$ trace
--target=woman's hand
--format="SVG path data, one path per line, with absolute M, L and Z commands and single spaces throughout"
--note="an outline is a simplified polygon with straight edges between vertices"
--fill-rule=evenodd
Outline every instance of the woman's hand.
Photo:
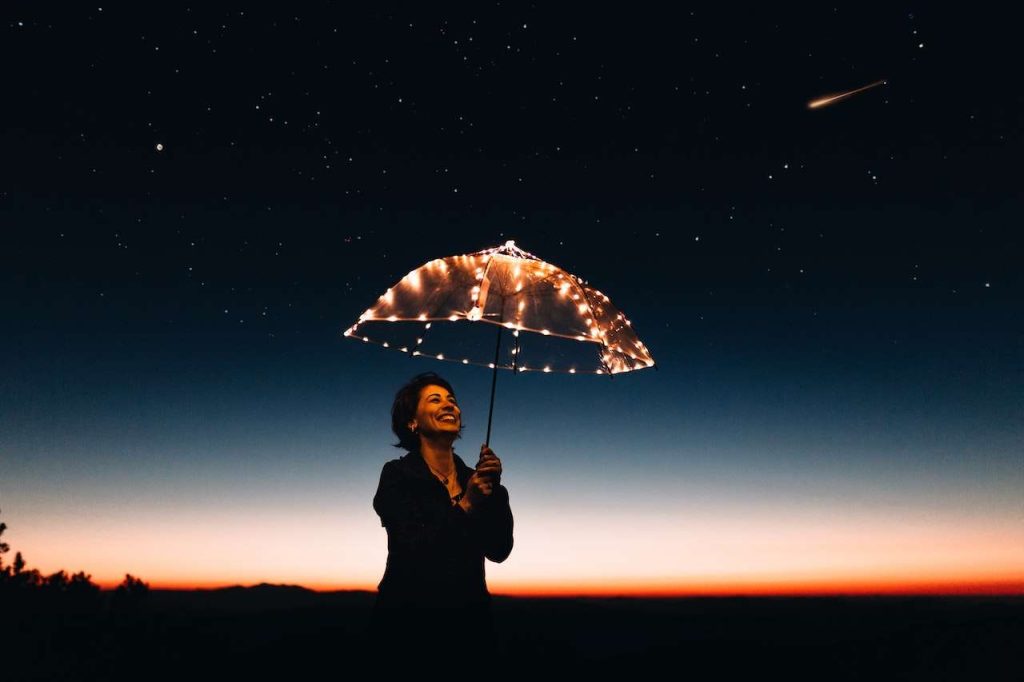
M 500 483 L 502 468 L 501 461 L 490 448 L 485 445 L 481 447 L 480 458 L 474 472 L 468 480 L 466 494 L 464 499 L 469 507 L 476 505 L 489 497 Z

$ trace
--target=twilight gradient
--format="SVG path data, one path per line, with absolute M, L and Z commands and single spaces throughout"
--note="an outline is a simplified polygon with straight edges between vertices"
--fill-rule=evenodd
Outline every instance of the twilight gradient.
M 1024 529 L 1021 524 L 1020 401 L 1009 380 L 985 371 L 990 358 L 957 353 L 961 380 L 946 377 L 952 354 L 929 354 L 927 346 L 902 362 L 864 340 L 847 357 L 837 341 L 795 351 L 783 334 L 758 336 L 772 363 L 751 355 L 740 334 L 712 348 L 678 342 L 668 354 L 669 336 L 646 336 L 660 368 L 609 378 L 500 374 L 492 446 L 502 459 L 515 517 L 515 548 L 506 563 L 487 565 L 490 590 L 500 594 L 670 594 L 889 592 L 1024 592 Z M 390 446 L 389 409 L 395 388 L 415 372 L 434 369 L 452 381 L 465 411 L 466 433 L 455 449 L 471 465 L 483 440 L 490 375 L 488 371 L 392 355 L 333 335 L 283 344 L 242 335 L 83 335 L 20 337 L 8 345 L 3 394 L 4 443 L 0 501 L 11 545 L 42 571 L 84 570 L 108 586 L 130 571 L 157 586 L 208 586 L 269 581 L 327 589 L 374 589 L 383 572 L 387 537 L 370 505 L 380 466 L 402 452 Z M 645 313 L 632 316 L 643 338 Z M 855 356 L 859 369 L 843 369 Z

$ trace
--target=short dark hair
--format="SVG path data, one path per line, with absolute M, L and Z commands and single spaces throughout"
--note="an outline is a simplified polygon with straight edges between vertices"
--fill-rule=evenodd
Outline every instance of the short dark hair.
M 433 371 L 429 371 L 417 375 L 399 389 L 396 393 L 392 408 L 392 430 L 400 440 L 392 446 L 403 448 L 409 451 L 419 448 L 420 443 L 419 438 L 408 426 L 409 421 L 415 416 L 422 389 L 429 385 L 438 385 L 444 388 L 452 395 L 456 394 L 449 382 Z M 461 438 L 464 422 L 460 422 L 460 429 L 457 438 Z

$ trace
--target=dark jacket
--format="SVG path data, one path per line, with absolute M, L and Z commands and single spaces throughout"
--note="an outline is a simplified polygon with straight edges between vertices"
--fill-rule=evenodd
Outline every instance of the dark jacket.
M 388 461 L 383 467 L 373 506 L 388 534 L 388 557 L 384 575 L 378 586 L 376 609 L 429 609 L 488 608 L 490 600 L 485 578 L 484 558 L 500 563 L 509 556 L 513 545 L 513 521 L 507 489 L 501 484 L 469 514 L 452 504 L 446 487 L 434 476 L 417 448 L 398 459 Z M 455 453 L 454 460 L 460 485 L 464 491 L 474 470 Z

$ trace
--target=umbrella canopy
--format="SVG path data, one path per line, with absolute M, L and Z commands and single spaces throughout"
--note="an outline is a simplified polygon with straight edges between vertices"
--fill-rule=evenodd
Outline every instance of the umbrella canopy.
M 623 313 L 613 306 L 609 298 L 580 278 L 525 251 L 509 241 L 503 245 L 469 254 L 435 259 L 415 269 L 390 288 L 343 333 L 346 337 L 378 344 L 410 355 L 521 372 L 529 371 L 604 374 L 611 375 L 654 366 L 655 362 Z M 503 359 L 495 349 L 491 359 L 488 344 L 466 332 L 466 327 L 482 327 L 495 324 L 500 329 L 511 329 L 515 341 Z M 521 342 L 520 332 L 532 332 L 546 338 L 544 342 Z M 566 345 L 590 349 L 583 355 L 567 353 Z

